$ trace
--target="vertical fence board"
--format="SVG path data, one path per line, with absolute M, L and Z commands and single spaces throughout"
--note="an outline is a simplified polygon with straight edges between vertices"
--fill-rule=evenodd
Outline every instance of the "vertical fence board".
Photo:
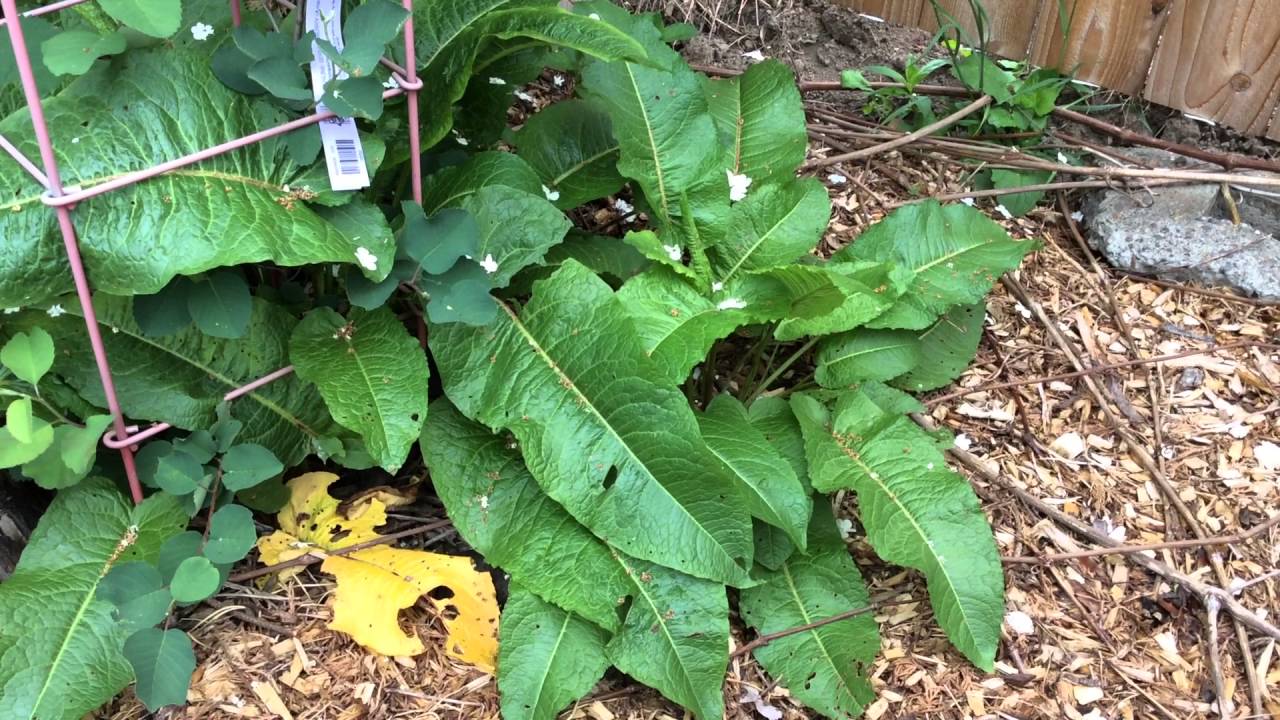
M 1145 95 L 1151 101 L 1214 119 L 1247 134 L 1264 134 L 1270 125 L 1280 90 L 1280 10 L 1274 0 L 1180 0 L 1176 3 L 1154 62 Z
M 1030 58 L 1035 65 L 1055 67 L 1065 72 L 1075 71 L 1076 78 L 1135 95 L 1142 91 L 1157 43 L 1168 16 L 1168 0 L 1066 0 L 1066 11 L 1071 23 L 1065 43 L 1059 19 L 1059 0 L 1041 0 L 1040 23 L 1032 43 Z
M 994 53 L 1010 59 L 1021 60 L 1027 57 L 1040 10 L 1033 0 L 981 0 L 987 16 L 985 32 L 989 40 L 989 49 Z M 969 0 L 939 0 L 938 5 L 953 17 L 963 30 L 963 37 L 975 44 L 978 39 L 976 23 Z M 920 26 L 932 32 L 938 29 L 937 15 L 928 2 L 921 17 Z

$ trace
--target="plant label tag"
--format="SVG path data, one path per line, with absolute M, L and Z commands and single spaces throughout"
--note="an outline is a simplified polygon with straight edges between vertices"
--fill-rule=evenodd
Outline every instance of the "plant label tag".
M 319 127 L 332 190 L 341 191 L 358 190 L 369 186 L 370 182 L 362 146 L 354 119 L 335 117 L 320 122 Z M 341 0 L 312 0 L 306 3 L 305 28 L 318 39 L 326 40 L 340 52 L 344 46 L 341 29 Z M 320 101 L 324 94 L 325 85 L 332 79 L 342 79 L 348 76 L 313 42 L 313 58 L 310 65 L 313 94 L 318 103 L 317 110 L 327 109 Z

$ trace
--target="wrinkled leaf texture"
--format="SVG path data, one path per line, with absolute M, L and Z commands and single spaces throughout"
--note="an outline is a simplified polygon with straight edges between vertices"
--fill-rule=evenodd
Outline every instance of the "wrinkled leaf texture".
M 274 138 L 81 203 L 74 217 L 87 270 L 98 291 L 122 295 L 156 293 L 176 275 L 190 275 L 216 267 L 263 260 L 291 266 L 328 261 L 354 263 L 356 247 L 363 246 L 383 262 L 370 275 L 380 279 L 391 267 L 395 249 L 389 232 L 366 232 L 358 240 L 300 200 L 289 201 L 284 186 L 304 171 L 289 160 L 284 141 Z M 44 104 L 51 135 L 60 139 L 58 159 L 65 185 L 89 187 L 119 175 L 149 167 L 285 121 L 282 111 L 224 87 L 211 73 L 207 56 L 193 49 L 138 50 L 98 65 Z M 55 214 L 39 202 L 44 190 L 5 155 L 0 164 L 0 278 L 0 306 L 29 305 L 70 289 L 71 279 Z M 38 156 L 25 109 L 0 121 L 0 128 L 29 158 Z
M 702 441 L 695 418 L 683 395 L 664 381 L 639 344 L 634 327 L 610 288 L 582 265 L 571 261 L 535 286 L 533 297 L 520 313 L 502 303 L 498 319 L 490 327 L 432 326 L 429 340 L 448 396 L 462 412 L 496 430 L 507 429 L 518 439 L 529 468 L 544 490 L 594 533 L 627 552 L 699 576 L 735 584 L 746 583 L 751 554 L 750 524 L 734 488 Z

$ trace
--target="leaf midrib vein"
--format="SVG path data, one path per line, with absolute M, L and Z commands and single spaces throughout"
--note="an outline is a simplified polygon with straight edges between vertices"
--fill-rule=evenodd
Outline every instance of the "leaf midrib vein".
M 794 581 L 789 561 L 783 563 L 782 570 L 790 592 L 803 621 L 801 626 L 813 624 L 814 620 L 808 612 L 804 605 L 803 600 Z M 840 671 L 840 665 L 836 663 L 819 632 L 820 628 L 812 628 L 808 632 L 816 642 L 833 671 L 840 684 L 856 702 L 856 696 L 848 685 Z
M 577 397 L 581 402 L 625 451 L 630 458 L 643 470 L 652 483 L 661 490 L 695 527 L 723 549 L 723 545 L 688 511 L 652 473 L 647 464 L 640 460 L 631 447 L 618 433 L 611 423 L 606 420 L 592 400 L 584 395 L 570 377 L 563 371 L 538 340 L 526 327 L 506 303 L 495 300 L 499 306 L 511 319 L 512 324 L 555 375 L 568 384 L 567 390 Z
M 721 283 L 726 283 L 739 269 L 775 231 L 794 215 L 798 213 L 800 207 L 806 198 L 801 197 L 784 215 L 778 222 L 774 224 L 753 243 L 739 259 L 725 274 L 721 279 Z
M 653 158 L 660 201 L 664 218 L 670 218 L 669 203 L 665 183 L 664 169 L 662 163 L 648 110 L 644 103 L 644 96 L 639 87 L 631 63 L 626 63 L 625 67 L 633 88 L 639 109 L 645 128 Z

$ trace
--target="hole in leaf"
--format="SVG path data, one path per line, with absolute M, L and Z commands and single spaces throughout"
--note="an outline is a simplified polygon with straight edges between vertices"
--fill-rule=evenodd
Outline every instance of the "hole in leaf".
M 442 585 L 432 588 L 427 594 L 427 596 L 435 600 L 447 600 L 454 597 L 455 593 L 451 588 Z
M 603 488 L 606 490 L 610 489 L 617 481 L 619 472 L 617 466 L 612 466 L 609 470 L 606 475 L 603 482 Z

